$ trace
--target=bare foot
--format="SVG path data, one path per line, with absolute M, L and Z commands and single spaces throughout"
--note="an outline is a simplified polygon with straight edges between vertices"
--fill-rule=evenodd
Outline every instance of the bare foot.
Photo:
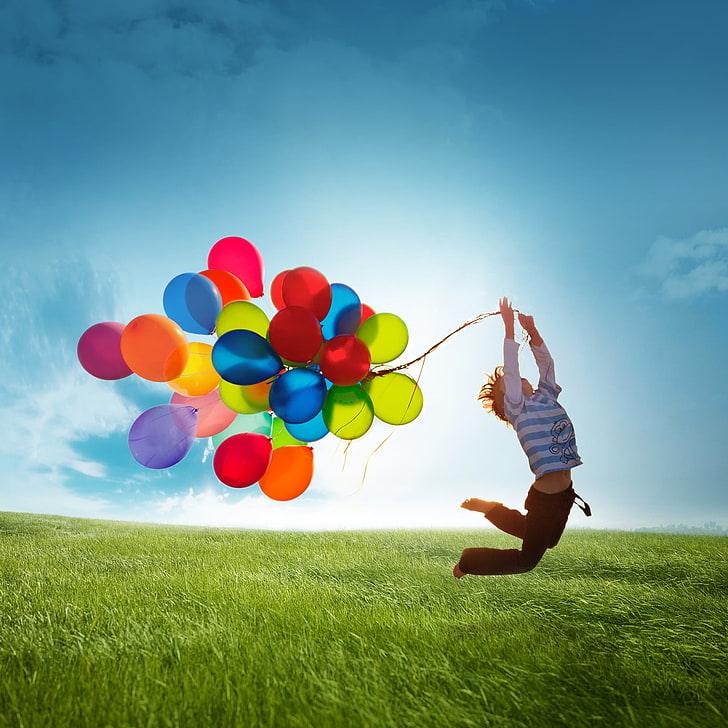
M 466 573 L 460 570 L 459 563 L 454 566 L 453 573 L 454 577 L 459 579 L 463 577 Z
M 476 498 L 471 498 L 464 501 L 461 505 L 462 508 L 469 510 L 486 514 L 497 504 L 497 502 L 491 501 L 487 501 Z

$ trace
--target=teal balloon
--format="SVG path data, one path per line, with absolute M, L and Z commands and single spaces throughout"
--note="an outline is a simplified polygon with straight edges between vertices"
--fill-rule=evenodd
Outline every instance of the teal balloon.
M 286 428 L 292 436 L 301 441 L 307 443 L 314 442 L 321 439 L 330 433 L 324 421 L 323 412 L 319 412 L 314 418 L 302 423 L 290 423 L 286 424 Z
M 272 415 L 268 412 L 261 412 L 254 414 L 239 414 L 227 428 L 219 433 L 212 436 L 213 446 L 217 448 L 224 440 L 233 435 L 248 433 L 261 434 L 270 437 L 272 429 Z

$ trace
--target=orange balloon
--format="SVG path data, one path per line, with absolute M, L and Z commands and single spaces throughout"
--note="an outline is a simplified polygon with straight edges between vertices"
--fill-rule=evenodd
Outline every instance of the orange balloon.
M 247 288 L 238 277 L 228 271 L 211 269 L 202 271 L 199 274 L 206 277 L 214 283 L 221 295 L 223 308 L 228 303 L 239 300 L 251 301 L 251 296 Z
M 120 345 L 122 356 L 128 367 L 139 376 L 150 381 L 167 382 L 182 375 L 189 358 L 189 351 L 186 337 L 179 325 L 167 317 L 157 314 L 147 314 L 136 317 L 128 323 L 121 335 Z
M 189 358 L 186 366 L 181 376 L 166 383 L 175 392 L 187 396 L 195 397 L 207 394 L 219 385 L 221 377 L 214 368 L 212 362 L 212 345 L 201 342 L 189 342 Z
M 313 456 L 313 449 L 308 446 L 285 446 L 273 450 L 271 462 L 265 474 L 259 479 L 259 485 L 263 493 L 273 500 L 282 501 L 291 500 L 301 495 L 307 488 L 312 480 L 314 467 Z

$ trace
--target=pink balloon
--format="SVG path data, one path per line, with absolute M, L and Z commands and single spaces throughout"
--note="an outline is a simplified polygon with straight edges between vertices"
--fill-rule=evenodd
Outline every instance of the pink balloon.
M 171 404 L 179 404 L 191 406 L 198 410 L 196 437 L 201 438 L 210 437 L 221 432 L 230 425 L 238 414 L 230 409 L 220 400 L 219 390 L 216 388 L 207 394 L 195 397 L 174 393 L 170 401 Z
M 226 485 L 237 488 L 247 487 L 259 481 L 269 467 L 272 456 L 272 442 L 270 437 L 256 433 L 242 433 L 233 435 L 222 442 L 216 450 L 213 460 L 214 471 L 220 481 Z
M 324 275 L 314 268 L 303 266 L 288 271 L 282 282 L 282 297 L 285 302 L 286 306 L 299 306 L 309 311 L 320 321 L 324 319 L 330 308 L 332 299 L 331 287 Z
M 99 379 L 110 380 L 116 380 L 124 378 L 130 375 L 132 371 L 122 357 L 120 345 L 121 335 L 125 327 L 123 323 L 111 322 L 104 322 L 93 325 L 84 332 L 80 338 L 77 347 L 77 355 L 81 364 L 86 371 Z
M 237 277 L 245 286 L 252 297 L 260 297 L 263 293 L 263 279 L 264 267 L 262 258 L 256 247 L 246 239 L 232 236 L 221 239 L 213 245 L 208 255 L 208 268 L 228 271 Z

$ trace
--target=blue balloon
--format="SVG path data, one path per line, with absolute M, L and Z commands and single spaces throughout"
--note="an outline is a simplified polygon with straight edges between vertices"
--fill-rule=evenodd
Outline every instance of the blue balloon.
M 190 450 L 195 440 L 198 420 L 198 411 L 195 407 L 179 404 L 166 404 L 150 408 L 137 417 L 130 429 L 128 436 L 128 443 L 131 454 L 138 463 L 148 468 L 157 469 L 167 468 L 181 461 Z
M 197 334 L 209 334 L 214 331 L 217 317 L 222 308 L 222 300 L 219 290 L 211 280 L 201 274 L 191 273 L 185 273 L 177 276 L 168 283 L 163 294 L 163 305 L 167 317 L 173 320 L 185 331 Z
M 282 361 L 267 340 L 255 332 L 245 329 L 234 329 L 223 334 L 213 346 L 212 355 L 212 362 L 215 369 L 225 381 L 240 385 L 248 385 L 261 383 L 277 375 L 283 368 Z
M 331 283 L 332 301 L 329 311 L 322 322 L 322 330 L 325 341 L 339 335 L 354 334 L 360 326 L 362 313 L 361 301 L 355 291 L 345 284 Z
M 270 406 L 274 413 L 286 423 L 298 424 L 308 421 L 321 411 L 326 397 L 327 389 L 324 377 L 320 374 L 308 368 L 296 368 L 288 371 L 278 377 L 272 384 L 269 395 Z
M 322 412 L 319 412 L 314 418 L 302 423 L 287 423 L 286 428 L 291 435 L 297 439 L 307 443 L 314 442 L 321 439 L 327 435 L 329 431 L 325 424 Z

